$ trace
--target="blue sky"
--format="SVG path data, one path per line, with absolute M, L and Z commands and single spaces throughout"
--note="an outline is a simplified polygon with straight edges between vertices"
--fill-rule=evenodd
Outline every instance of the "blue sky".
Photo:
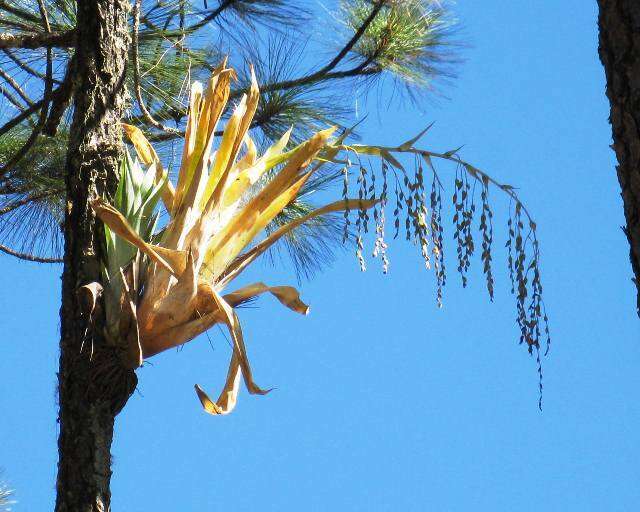
M 434 307 L 434 277 L 423 269 L 414 248 L 395 243 L 390 250 L 391 272 L 383 277 L 374 261 L 363 275 L 350 251 L 339 257 L 334 266 L 300 288 L 311 309 L 309 317 L 294 315 L 269 298 L 240 313 L 257 382 L 277 388 L 268 397 L 252 397 L 243 392 L 237 409 L 228 418 L 204 415 L 192 389 L 196 382 L 214 394 L 224 380 L 229 348 L 217 330 L 183 349 L 158 356 L 139 372 L 139 389 L 117 421 L 114 447 L 113 510 L 348 511 L 538 511 L 629 511 L 640 501 L 636 464 L 640 455 L 640 405 L 634 395 L 640 384 L 638 328 L 619 189 L 615 175 L 603 71 L 598 60 L 595 1 L 517 2 L 459 2 L 456 8 L 468 46 L 456 85 L 445 90 L 450 99 L 432 104 L 423 113 L 395 104 L 368 118 L 362 132 L 365 140 L 381 143 L 401 142 L 435 119 L 436 125 L 422 143 L 427 149 L 446 150 L 465 144 L 461 155 L 497 178 L 516 186 L 539 224 L 544 285 L 554 344 L 544 363 L 544 411 L 538 411 L 536 363 L 518 343 L 502 248 L 506 231 L 502 200 L 496 191 L 496 301 L 488 302 L 477 257 L 466 291 L 455 273 L 450 272 L 442 311 Z M 3 256 L 0 301 L 4 342 L 0 368 L 4 385 L 0 397 L 0 464 L 17 493 L 17 510 L 47 510 L 54 501 L 57 426 L 55 398 L 60 273 L 54 268 L 19 263 Z M 273 284 L 296 284 L 287 268 L 276 268 L 268 281 Z M 456 253 L 448 251 L 450 270 Z

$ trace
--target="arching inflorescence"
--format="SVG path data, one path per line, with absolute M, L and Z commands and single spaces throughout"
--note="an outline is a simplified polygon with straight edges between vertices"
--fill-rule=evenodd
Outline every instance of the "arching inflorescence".
M 279 241 L 310 221 L 344 212 L 344 242 L 354 239 L 359 263 L 365 269 L 364 236 L 370 229 L 375 239 L 372 256 L 381 258 L 384 272 L 388 270 L 385 233 L 389 208 L 393 207 L 394 239 L 401 236 L 417 245 L 428 269 L 433 266 L 437 284 L 437 300 L 440 305 L 445 281 L 442 184 L 433 162 L 441 159 L 455 163 L 454 222 L 459 272 L 466 286 L 466 274 L 475 249 L 473 233 L 476 188 L 480 189 L 480 232 L 482 240 L 482 259 L 489 295 L 493 298 L 494 281 L 492 268 L 493 214 L 487 198 L 491 184 L 508 194 L 513 206 L 509 222 L 509 268 L 517 304 L 517 318 L 522 342 L 538 354 L 541 341 L 548 332 L 538 266 L 539 252 L 535 224 L 511 187 L 498 184 L 486 174 L 460 159 L 456 152 L 435 153 L 414 146 L 422 134 L 396 147 L 347 144 L 348 131 L 338 135 L 333 127 L 319 132 L 301 144 L 288 148 L 290 130 L 260 155 L 248 131 L 259 102 L 259 90 L 254 76 L 250 89 L 234 107 L 215 150 L 216 129 L 228 102 L 234 71 L 222 63 L 213 73 L 206 87 L 197 82 L 192 85 L 184 146 L 176 184 L 172 184 L 155 150 L 137 127 L 122 125 L 136 152 L 136 160 L 127 155 L 122 164 L 119 186 L 111 204 L 101 197 L 91 201 L 94 210 L 105 226 L 106 259 L 103 271 L 103 282 L 84 285 L 93 312 L 98 295 L 104 295 L 108 342 L 120 349 L 124 363 L 134 368 L 153 355 L 188 342 L 217 323 L 227 325 L 234 346 L 224 388 L 215 402 L 196 384 L 196 390 L 206 412 L 225 415 L 235 407 L 241 378 L 252 395 L 269 392 L 254 382 L 236 308 L 261 294 L 269 293 L 295 312 L 307 314 L 309 309 L 293 286 L 273 286 L 258 282 L 227 293 L 227 289 L 245 269 Z M 344 180 L 342 197 L 324 206 L 295 217 L 273 229 L 273 220 L 291 205 L 303 188 L 326 167 L 343 167 Z M 415 171 L 410 173 L 399 160 L 403 154 L 415 159 Z M 168 220 L 159 226 L 159 210 L 166 210 Z M 350 181 L 357 185 L 357 197 L 349 196 Z M 380 172 L 367 167 L 378 160 Z

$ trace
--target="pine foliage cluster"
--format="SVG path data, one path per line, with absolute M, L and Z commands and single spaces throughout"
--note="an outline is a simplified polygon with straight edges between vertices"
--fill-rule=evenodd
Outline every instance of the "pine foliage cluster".
M 292 141 L 300 141 L 330 124 L 344 127 L 352 116 L 355 103 L 354 89 L 366 94 L 382 80 L 392 80 L 416 97 L 452 74 L 455 57 L 452 37 L 453 17 L 443 5 L 429 0 L 384 1 L 342 0 L 326 8 L 336 14 L 313 12 L 313 3 L 276 0 L 210 0 L 191 2 L 183 0 L 134 0 L 131 13 L 131 45 L 127 83 L 130 99 L 126 122 L 141 127 L 168 161 L 179 152 L 187 113 L 189 82 L 205 79 L 224 55 L 239 73 L 230 99 L 239 99 L 249 85 L 249 63 L 253 64 L 258 81 L 262 84 L 260 105 L 253 124 L 254 136 L 265 148 L 293 125 Z M 36 41 L 28 47 L 0 42 L 0 250 L 34 261 L 60 261 L 61 255 L 60 230 L 66 136 L 72 114 L 71 110 L 75 0 L 0 0 L 0 32 Z M 310 274 L 319 261 L 325 261 L 340 230 L 320 219 L 285 240 L 299 273 Z M 302 196 L 275 221 L 271 229 L 312 208 Z M 311 47 L 319 58 L 309 69 L 303 56 Z M 48 47 L 43 40 L 56 36 L 56 43 Z M 339 178 L 339 172 L 328 173 L 323 179 Z

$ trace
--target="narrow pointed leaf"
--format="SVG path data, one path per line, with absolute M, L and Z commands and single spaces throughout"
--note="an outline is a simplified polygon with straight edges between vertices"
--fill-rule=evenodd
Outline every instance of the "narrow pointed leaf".
M 435 122 L 431 122 L 429 125 L 414 137 L 405 142 L 398 147 L 402 150 L 407 150 L 413 147 L 416 142 L 433 126 Z
M 163 183 L 161 191 L 161 196 L 166 208 L 171 213 L 175 196 L 175 191 L 164 170 L 157 154 L 140 129 L 134 126 L 123 123 L 121 123 L 123 130 L 133 145 L 139 158 L 145 165 L 149 166 L 155 163 L 155 177 L 156 183 Z

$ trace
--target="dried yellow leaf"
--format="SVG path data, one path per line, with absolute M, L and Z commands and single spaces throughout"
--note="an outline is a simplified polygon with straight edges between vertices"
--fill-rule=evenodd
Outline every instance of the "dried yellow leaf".
M 309 306 L 300 300 L 300 294 L 294 287 L 288 286 L 268 286 L 263 283 L 259 282 L 244 287 L 240 289 L 225 295 L 224 298 L 228 303 L 241 303 L 259 295 L 268 292 L 275 296 L 281 303 L 290 309 L 306 316 L 309 312 Z
M 234 351 L 237 355 L 247 390 L 252 394 L 258 394 L 263 395 L 268 393 L 270 389 L 266 390 L 261 388 L 254 382 L 244 343 L 242 332 L 238 317 L 229 304 L 214 290 L 213 295 L 215 301 L 219 309 L 224 315 L 224 322 L 228 328 L 234 343 Z
M 171 251 L 167 249 L 149 244 L 140 237 L 129 224 L 123 215 L 116 209 L 98 197 L 90 203 L 97 216 L 117 235 L 139 249 L 162 267 L 173 274 L 180 273 L 163 256 L 171 256 L 174 265 L 180 264 L 180 257 L 173 253 L 177 251 Z
M 195 384 L 195 389 L 198 396 L 205 411 L 213 415 L 224 415 L 230 413 L 235 407 L 239 390 L 239 386 L 241 374 L 241 368 L 238 356 L 235 351 L 233 351 L 228 370 L 227 376 L 224 387 L 217 401 L 213 402 L 199 385 Z

